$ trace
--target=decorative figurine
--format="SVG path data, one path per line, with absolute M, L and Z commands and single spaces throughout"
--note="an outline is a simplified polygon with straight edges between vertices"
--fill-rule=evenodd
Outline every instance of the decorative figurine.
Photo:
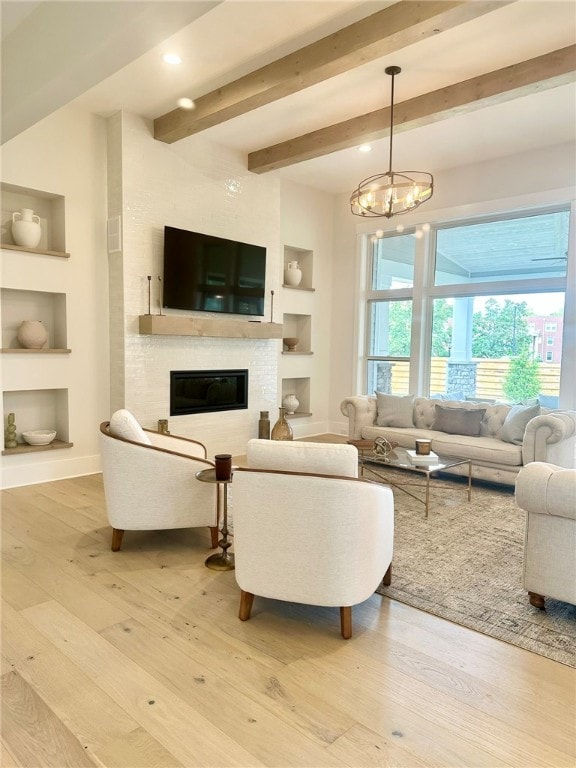
M 15 413 L 9 413 L 7 419 L 7 425 L 5 431 L 5 449 L 17 448 L 16 432 L 15 417 Z

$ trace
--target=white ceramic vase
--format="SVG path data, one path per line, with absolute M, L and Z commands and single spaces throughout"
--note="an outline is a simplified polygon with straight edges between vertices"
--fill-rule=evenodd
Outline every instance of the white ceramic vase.
M 39 216 L 35 215 L 32 209 L 23 208 L 19 211 L 13 213 L 12 220 L 12 235 L 16 244 L 22 247 L 30 248 L 34 248 L 39 244 L 41 237 L 41 229 Z
M 299 401 L 294 394 L 287 394 L 283 399 L 282 404 L 287 414 L 291 415 L 295 413 L 299 405 Z
M 25 349 L 40 349 L 46 346 L 48 338 L 48 334 L 46 329 L 42 322 L 38 320 L 25 320 L 20 325 L 17 336 L 18 341 Z
M 288 262 L 284 272 L 284 283 L 292 287 L 296 287 L 300 284 L 302 277 L 302 272 L 299 266 L 297 261 Z

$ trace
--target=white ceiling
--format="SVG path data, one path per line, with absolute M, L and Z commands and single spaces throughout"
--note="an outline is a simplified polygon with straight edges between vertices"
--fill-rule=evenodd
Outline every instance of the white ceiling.
M 12 94 L 25 91 L 26 45 L 47 55 L 57 38 L 60 67 L 65 67 L 67 49 L 72 62 L 64 76 L 49 68 L 52 81 L 37 92 L 60 93 L 60 102 L 51 107 L 43 98 L 28 98 L 28 125 L 67 101 L 104 116 L 122 108 L 152 119 L 174 109 L 179 96 L 197 97 L 388 6 L 390 2 L 360 2 L 356 0 L 226 0 L 222 2 L 62 2 L 2 2 L 4 52 L 13 52 L 3 62 L 3 76 L 10 82 Z M 390 63 L 403 67 L 395 85 L 397 102 L 576 43 L 576 0 L 517 0 L 476 19 L 349 72 L 204 131 L 207 138 L 247 153 L 389 104 L 390 79 L 383 72 Z M 572 83 L 394 136 L 394 167 L 435 171 L 572 141 L 576 138 L 576 86 Z M 365 155 L 352 148 L 278 171 L 284 177 L 334 192 L 349 192 L 362 177 L 386 170 L 388 141 L 384 139 Z M 167 51 L 180 53 L 184 63 L 172 68 L 160 59 Z M 171 8 L 170 24 L 179 30 L 168 36 L 157 20 Z M 74 27 L 85 17 L 99 33 L 99 39 L 91 40 L 90 29 Z M 91 83 L 72 83 L 74 71 L 90 75 Z M 83 34 L 81 50 L 65 40 Z M 51 30 L 49 10 L 59 28 Z M 74 55 L 82 57 L 82 67 L 73 61 Z M 31 116 L 31 105 L 36 102 L 38 113 Z M 102 20 L 101 26 L 95 24 L 96 13 Z M 111 50 L 120 48 L 121 54 L 113 56 Z M 137 15 L 145 6 L 148 15 Z

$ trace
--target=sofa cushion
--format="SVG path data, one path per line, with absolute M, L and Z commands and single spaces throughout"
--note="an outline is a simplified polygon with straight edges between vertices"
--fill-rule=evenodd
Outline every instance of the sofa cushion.
M 377 413 L 376 424 L 379 426 L 388 426 L 410 428 L 414 427 L 413 418 L 413 414 L 414 396 L 410 395 L 406 396 L 397 396 L 379 392 L 376 392 L 377 406 Z
M 541 409 L 539 404 L 535 405 L 516 405 L 511 408 L 507 415 L 499 435 L 501 440 L 516 444 L 522 444 L 526 428 L 529 421 L 540 414 Z
M 468 458 L 475 462 L 483 462 L 490 466 L 517 467 L 522 466 L 522 447 L 518 445 L 504 442 L 497 438 L 460 436 L 431 430 L 380 428 L 376 426 L 364 426 L 362 430 L 362 438 L 373 440 L 379 436 L 384 436 L 389 440 L 397 442 L 402 448 L 414 448 L 415 439 L 427 438 L 432 440 L 432 450 L 441 456 Z
M 469 436 L 479 436 L 481 422 L 487 409 L 480 408 L 473 409 L 446 407 L 439 405 L 435 405 L 436 417 L 432 426 L 433 430 L 444 432 L 451 434 Z
M 111 434 L 114 436 L 150 445 L 150 440 L 132 413 L 125 409 L 119 409 L 111 416 L 109 429 Z

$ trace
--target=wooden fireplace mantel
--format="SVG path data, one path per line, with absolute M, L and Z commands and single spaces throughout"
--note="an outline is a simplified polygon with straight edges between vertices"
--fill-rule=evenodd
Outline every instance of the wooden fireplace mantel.
M 251 322 L 246 320 L 211 318 L 191 316 L 169 315 L 140 315 L 139 320 L 139 330 L 140 334 L 207 337 L 268 339 L 281 339 L 283 335 L 283 328 L 282 324 L 267 322 Z

